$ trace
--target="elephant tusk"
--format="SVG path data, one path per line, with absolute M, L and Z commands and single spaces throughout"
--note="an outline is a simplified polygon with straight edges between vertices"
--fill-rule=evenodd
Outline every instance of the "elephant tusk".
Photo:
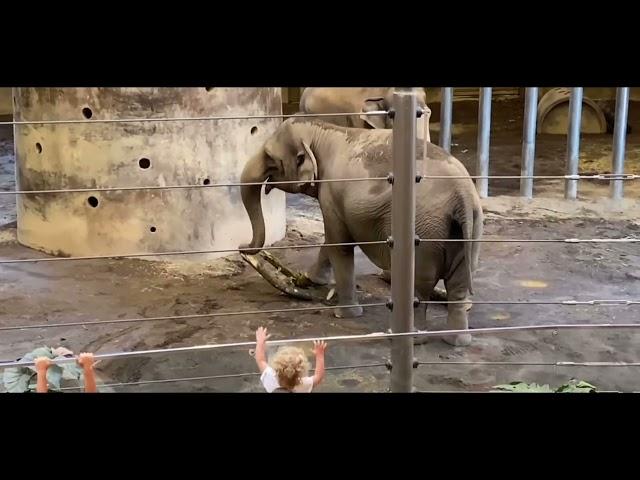
M 312 179 L 311 186 L 315 186 L 315 182 L 313 181 L 314 180 L 318 179 L 318 167 L 316 158 L 314 154 L 307 143 L 303 141 L 303 146 L 307 154 L 308 154 L 313 165 L 314 172 L 313 173 L 313 180 Z

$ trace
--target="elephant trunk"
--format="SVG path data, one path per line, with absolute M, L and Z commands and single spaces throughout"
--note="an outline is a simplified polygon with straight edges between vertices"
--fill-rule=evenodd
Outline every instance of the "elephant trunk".
M 246 250 L 245 253 L 252 254 L 258 253 L 265 242 L 265 226 L 261 202 L 261 196 L 262 184 L 267 178 L 267 171 L 264 153 L 261 152 L 249 160 L 245 166 L 241 175 L 241 183 L 261 183 L 256 185 L 243 185 L 241 188 L 241 198 L 250 220 L 252 228 L 252 240 L 248 246 L 244 245 L 240 248 L 249 248 L 253 250 Z

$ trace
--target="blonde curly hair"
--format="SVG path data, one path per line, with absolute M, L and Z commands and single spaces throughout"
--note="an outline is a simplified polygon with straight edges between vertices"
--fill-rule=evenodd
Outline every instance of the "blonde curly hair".
M 291 390 L 297 386 L 308 373 L 309 369 L 309 363 L 303 350 L 296 347 L 281 347 L 274 356 L 272 362 L 272 368 L 275 370 L 280 386 L 286 389 Z

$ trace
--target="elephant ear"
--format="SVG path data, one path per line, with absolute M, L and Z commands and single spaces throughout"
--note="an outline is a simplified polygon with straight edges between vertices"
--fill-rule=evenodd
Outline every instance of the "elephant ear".
M 317 161 L 315 155 L 306 142 L 303 142 L 303 146 L 313 165 L 314 173 L 314 180 L 318 180 L 318 170 Z M 312 188 L 315 184 L 312 180 L 311 184 Z
M 373 98 L 368 98 L 364 100 L 362 111 L 363 113 L 375 111 L 382 111 L 386 110 L 385 101 L 383 97 L 377 97 Z M 386 128 L 386 116 L 380 115 L 363 115 L 359 115 L 368 127 L 375 129 L 382 129 Z

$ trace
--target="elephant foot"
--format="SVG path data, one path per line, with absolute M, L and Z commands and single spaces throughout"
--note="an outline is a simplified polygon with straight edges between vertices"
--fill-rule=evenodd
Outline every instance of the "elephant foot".
M 472 342 L 472 335 L 468 334 L 459 334 L 457 335 L 445 336 L 441 339 L 448 344 L 457 347 L 462 347 L 469 346 Z
M 360 306 L 353 307 L 339 307 L 334 310 L 334 316 L 338 318 L 354 318 L 359 317 L 363 315 L 363 308 Z
M 333 272 L 331 268 L 319 268 L 315 266 L 310 269 L 310 271 L 304 275 L 312 282 L 317 285 L 328 285 L 334 282 L 333 276 Z
M 414 337 L 413 342 L 414 345 L 423 345 L 429 342 L 429 337 L 427 336 L 423 336 L 419 337 Z
M 382 270 L 378 275 L 381 279 L 387 283 L 391 284 L 391 272 L 388 270 Z

